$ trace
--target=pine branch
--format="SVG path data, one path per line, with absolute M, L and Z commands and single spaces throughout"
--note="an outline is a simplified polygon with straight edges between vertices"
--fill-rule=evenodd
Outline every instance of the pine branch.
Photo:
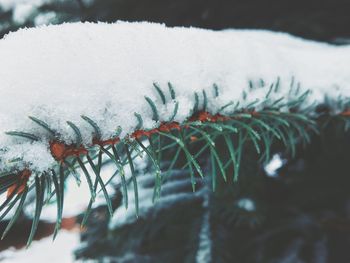
M 310 137 L 318 128 L 314 111 L 303 107 L 309 92 L 301 93 L 299 86 L 291 85 L 291 92 L 296 93 L 293 100 L 282 97 L 273 100 L 279 89 L 279 79 L 269 87 L 265 99 L 256 100 L 240 107 L 239 102 L 231 102 L 221 107 L 215 114 L 207 111 L 210 100 L 209 94 L 213 94 L 214 99 L 220 96 L 219 88 L 215 83 L 210 93 L 203 90 L 201 94 L 194 93 L 194 106 L 191 115 L 182 124 L 174 121 L 180 104 L 177 100 L 174 86 L 168 82 L 169 98 L 159 85 L 153 84 L 160 99 L 160 104 L 148 96 L 144 96 L 153 114 L 153 119 L 160 126 L 152 129 L 143 129 L 143 118 L 141 113 L 135 113 L 138 122 L 133 133 L 120 139 L 121 128 L 117 127 L 114 137 L 102 141 L 102 132 L 96 121 L 86 116 L 80 116 L 90 125 L 93 139 L 90 145 L 83 145 L 82 132 L 77 125 L 69 121 L 66 122 L 76 134 L 75 144 L 68 144 L 60 140 L 60 135 L 45 122 L 35 117 L 29 117 L 32 121 L 43 128 L 48 134 L 51 153 L 57 163 L 48 171 L 30 171 L 30 176 L 23 177 L 23 172 L 31 169 L 29 163 L 10 166 L 8 171 L 0 171 L 0 192 L 10 192 L 9 198 L 0 206 L 1 219 L 19 202 L 16 214 L 20 213 L 28 192 L 36 190 L 36 210 L 28 245 L 32 242 L 43 205 L 56 194 L 57 212 L 57 221 L 54 234 L 55 239 L 61 224 L 64 199 L 64 185 L 67 178 L 73 175 L 80 184 L 79 168 L 83 173 L 88 183 L 91 194 L 91 198 L 83 222 L 85 224 L 94 202 L 98 186 L 100 186 L 106 200 L 110 214 L 113 213 L 112 205 L 105 186 L 118 174 L 121 179 L 121 185 L 126 207 L 128 206 L 128 199 L 126 169 L 131 171 L 131 181 L 134 186 L 136 216 L 138 212 L 138 195 L 137 176 L 135 172 L 135 161 L 145 155 L 151 161 L 155 175 L 154 202 L 161 194 L 161 185 L 171 174 L 172 168 L 183 161 L 183 168 L 189 168 L 193 191 L 198 177 L 205 177 L 200 161 L 204 153 L 209 153 L 213 171 L 212 188 L 216 190 L 216 172 L 220 173 L 225 181 L 237 182 L 244 147 L 251 144 L 264 162 L 270 160 L 270 150 L 273 144 L 280 141 L 293 156 L 297 144 L 310 142 Z M 159 122 L 160 107 L 167 103 L 167 96 L 174 104 L 174 111 L 168 122 Z M 108 160 L 115 164 L 116 171 L 106 183 L 101 178 L 102 160 Z M 46 142 L 41 136 L 23 131 L 6 132 L 10 136 L 20 137 L 25 140 L 40 142 Z M 170 165 L 164 168 L 161 160 L 163 155 L 168 155 L 173 152 Z M 348 112 L 344 110 L 341 115 L 349 128 Z M 16 215 L 4 232 L 4 236 L 16 221 Z M 220 139 L 224 142 L 219 149 L 215 143 Z M 227 172 L 230 168 L 234 171 L 232 178 Z M 87 164 L 91 167 L 93 174 L 88 173 Z M 257 89 L 251 81 L 250 90 Z M 258 85 L 266 85 L 261 80 Z M 51 184 L 55 190 L 51 192 Z M 15 160 L 20 164 L 22 160 Z M 343 106 L 348 107 L 350 103 Z

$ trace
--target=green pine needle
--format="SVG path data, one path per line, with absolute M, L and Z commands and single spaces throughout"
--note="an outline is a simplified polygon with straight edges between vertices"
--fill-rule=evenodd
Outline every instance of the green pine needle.
M 215 98 L 219 96 L 219 90 L 218 86 L 214 83 L 213 86 L 214 92 L 214 96 Z
M 55 131 L 51 129 L 47 123 L 35 117 L 31 116 L 29 116 L 29 120 L 30 119 L 37 124 L 43 128 L 47 131 L 53 136 L 57 135 L 56 134 Z
M 13 216 L 12 216 L 10 221 L 4 231 L 1 237 L 1 240 L 3 240 L 11 229 L 14 224 L 17 220 L 23 209 L 24 203 L 26 199 L 27 194 L 27 190 L 25 189 L 23 193 L 20 195 L 17 196 L 20 197 L 20 201 L 18 207 L 17 207 L 15 212 Z
M 154 88 L 155 88 L 159 95 L 163 104 L 166 104 L 166 99 L 164 94 L 160 87 L 155 83 L 153 83 Z
M 195 92 L 194 94 L 195 98 L 195 102 L 193 110 L 193 113 L 197 113 L 199 110 L 199 97 L 197 93 Z
M 4 133 L 11 136 L 15 136 L 24 138 L 29 139 L 33 141 L 38 141 L 41 139 L 35 135 L 28 133 L 24 132 L 12 131 L 8 131 L 10 132 L 6 132 Z
M 206 111 L 207 109 L 208 100 L 205 90 L 202 91 L 203 97 L 203 111 Z
M 53 240 L 55 240 L 56 237 L 61 226 L 62 221 L 64 194 L 64 174 L 62 177 L 63 172 L 63 168 L 61 165 L 60 170 L 60 176 L 58 180 L 57 175 L 53 169 L 52 172 L 52 178 L 54 185 L 56 193 L 57 215 L 56 222 L 53 236 Z
M 235 103 L 232 101 L 228 103 L 221 107 L 218 111 L 218 113 L 222 113 L 224 110 L 230 106 L 234 105 Z
M 91 198 L 92 198 L 94 202 L 96 196 L 96 192 L 93 186 L 92 179 L 90 178 L 92 178 L 88 171 L 86 167 L 80 158 L 81 157 L 77 157 L 77 160 L 86 178 L 86 180 L 88 184 L 90 191 Z
M 76 136 L 76 144 L 78 145 L 82 145 L 82 140 L 83 142 L 82 135 L 79 129 L 73 122 L 67 121 L 67 123 L 73 130 Z
M 155 104 L 152 99 L 148 98 L 150 97 L 145 96 L 145 98 L 147 102 L 151 108 L 152 112 L 153 112 L 153 116 L 152 119 L 157 122 L 158 120 L 159 122 L 159 116 L 157 108 Z
M 141 115 L 135 112 L 134 114 L 137 119 L 138 123 L 136 127 L 135 126 L 135 130 L 141 130 L 143 126 L 143 120 Z
M 128 160 L 128 162 L 130 169 L 132 177 L 133 185 L 134 187 L 135 203 L 136 217 L 138 217 L 139 213 L 139 205 L 138 194 L 138 190 L 136 174 L 132 158 L 131 159 L 131 154 L 129 149 L 127 145 L 125 145 L 125 150 Z
M 0 172 L 0 193 L 5 193 L 13 184 L 17 186 L 6 201 L 0 207 L 2 220 L 17 204 L 18 207 L 13 217 L 3 233 L 3 237 L 9 232 L 22 210 L 29 191 L 36 189 L 36 207 L 32 226 L 27 245 L 32 242 L 37 228 L 42 208 L 56 193 L 57 215 L 53 238 L 55 239 L 61 226 L 63 212 L 64 194 L 64 184 L 67 177 L 71 175 L 75 177 L 76 181 L 80 185 L 80 176 L 77 170 L 83 173 L 87 181 L 91 195 L 89 203 L 82 222 L 82 227 L 87 222 L 97 193 L 103 192 L 110 216 L 113 212 L 112 203 L 105 186 L 116 176 L 120 176 L 120 186 L 125 206 L 128 209 L 128 183 L 133 184 L 136 215 L 139 214 L 139 201 L 137 179 L 138 172 L 135 168 L 135 160 L 146 155 L 154 170 L 155 180 L 153 202 L 161 195 L 161 186 L 171 175 L 177 164 L 188 169 L 193 192 L 196 188 L 196 183 L 199 177 L 204 177 L 200 161 L 207 161 L 211 166 L 211 181 L 213 192 L 217 189 L 218 172 L 226 182 L 228 166 L 233 168 L 233 182 L 238 180 L 242 156 L 245 152 L 247 144 L 251 145 L 260 157 L 262 162 L 270 161 L 271 148 L 277 140 L 283 143 L 287 151 L 294 157 L 298 145 L 302 145 L 310 142 L 312 133 L 318 134 L 318 125 L 311 113 L 314 106 L 302 107 L 310 91 L 301 92 L 301 84 L 292 79 L 288 100 L 283 97 L 273 100 L 281 85 L 279 77 L 276 82 L 270 85 L 262 80 L 249 81 L 250 89 L 266 87 L 267 93 L 264 99 L 251 102 L 245 101 L 245 106 L 240 108 L 239 102 L 231 101 L 217 110 L 219 114 L 229 109 L 230 114 L 225 114 L 229 119 L 221 119 L 203 122 L 199 121 L 192 121 L 200 111 L 209 111 L 208 107 L 210 98 L 216 98 L 220 96 L 218 86 L 213 83 L 213 94 L 209 99 L 204 89 L 201 94 L 194 92 L 194 106 L 192 112 L 193 116 L 189 116 L 188 120 L 181 123 L 181 131 L 173 130 L 165 133 L 154 128 L 155 132 L 148 137 L 149 145 L 144 144 L 143 140 L 126 137 L 115 145 L 108 145 L 104 147 L 95 145 L 84 145 L 87 151 L 86 158 L 70 156 L 58 163 L 52 168 L 52 172 L 45 172 L 39 177 L 35 176 L 35 183 L 27 187 L 22 193 L 18 194 L 20 170 Z M 145 98 L 153 113 L 153 120 L 158 122 L 160 118 L 158 108 L 167 103 L 167 96 L 155 82 L 154 87 L 160 99 L 154 101 L 145 95 Z M 168 86 L 171 101 L 174 105 L 173 112 L 167 124 L 173 122 L 179 110 L 179 103 L 176 99 L 175 89 L 169 81 Z M 114 163 L 115 171 L 108 181 L 104 182 L 101 177 L 102 166 L 108 163 Z M 92 127 L 94 139 L 102 139 L 102 132 L 96 122 L 83 114 L 82 118 Z M 16 131 L 10 131 L 5 134 L 35 141 L 42 140 L 35 134 Z M 73 123 L 67 120 L 67 125 L 72 129 L 76 137 L 75 144 L 79 146 L 83 144 L 82 131 Z M 46 123 L 34 117 L 29 116 L 31 120 L 44 129 L 52 136 L 57 137 L 56 132 Z M 133 113 L 137 119 L 135 130 L 143 130 L 143 119 L 141 114 Z M 129 166 L 131 178 L 127 180 L 125 176 L 125 166 Z M 114 138 L 119 137 L 122 131 L 119 125 L 115 130 Z M 344 129 L 350 126 L 350 122 L 344 117 L 339 117 L 344 119 Z M 172 157 L 168 162 L 161 161 L 169 152 Z M 7 161 L 14 167 L 21 158 Z M 216 144 L 220 137 L 225 142 L 218 148 Z M 344 102 L 338 106 L 346 109 L 349 105 Z M 94 173 L 90 174 L 86 167 L 87 163 Z M 290 112 L 279 110 L 283 107 L 289 108 Z M 243 98 L 248 98 L 249 93 L 245 92 Z M 162 170 L 167 170 L 163 173 L 160 165 L 166 165 Z M 329 101 L 332 105 L 337 102 Z M 192 154 L 193 148 L 197 151 Z
M 159 163 L 155 160 L 154 155 L 155 157 L 155 152 L 151 153 L 148 148 L 143 145 L 142 142 L 137 139 L 136 140 L 137 142 L 146 153 L 147 155 L 150 159 L 155 169 L 155 185 L 153 198 L 153 202 L 159 198 L 160 197 L 161 187 L 162 178 L 161 177 L 161 171 L 159 165 Z
M 97 180 L 100 185 L 104 195 L 107 205 L 108 210 L 111 217 L 113 214 L 113 212 L 111 200 L 105 187 L 105 185 L 100 175 L 100 168 L 95 166 L 94 162 L 93 161 L 89 155 L 86 155 L 87 159 L 91 167 L 95 174 Z M 93 187 L 95 193 L 96 191 L 95 186 L 94 188 Z
M 32 223 L 32 225 L 28 240 L 27 241 L 26 247 L 29 247 L 31 243 L 32 242 L 38 226 L 42 209 L 44 200 L 44 189 L 45 185 L 44 185 L 41 177 L 40 179 L 37 175 L 35 179 L 36 199 L 36 203 L 34 217 Z
M 102 133 L 101 130 L 97 124 L 93 120 L 88 117 L 84 115 L 82 115 L 81 118 L 90 124 L 90 126 L 93 128 L 94 132 L 94 136 L 97 138 L 95 139 L 100 139 L 102 137 Z
M 174 88 L 170 82 L 168 82 L 168 86 L 172 101 L 173 100 L 175 100 L 176 94 Z
M 115 159 L 114 159 L 118 169 L 121 178 L 123 197 L 124 195 L 124 201 L 125 207 L 127 210 L 128 206 L 128 196 L 127 185 L 125 175 L 124 167 L 122 163 L 116 148 L 113 145 L 112 148 L 113 154 Z
M 169 122 L 172 122 L 175 118 L 177 114 L 179 106 L 179 103 L 177 102 L 175 102 L 174 110 L 172 115 L 170 119 L 169 118 Z
M 199 175 L 203 178 L 204 178 L 204 176 L 200 166 L 192 155 L 187 148 L 183 140 L 167 133 L 159 132 L 159 134 L 169 138 L 176 142 L 184 152 L 189 163 L 193 164 Z

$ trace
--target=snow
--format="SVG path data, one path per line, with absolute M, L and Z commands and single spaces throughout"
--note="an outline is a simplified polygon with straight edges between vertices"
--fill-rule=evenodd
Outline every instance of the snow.
M 66 179 L 65 188 L 65 200 L 63 212 L 63 218 L 73 217 L 85 212 L 89 202 L 91 195 L 88 184 L 84 176 L 82 176 L 80 184 L 78 185 L 75 178 L 71 176 Z M 50 222 L 56 222 L 57 216 L 57 207 L 56 203 L 52 203 L 44 206 L 40 218 L 45 221 Z M 106 165 L 101 172 L 101 177 L 105 184 L 114 172 L 114 168 L 110 165 Z M 115 184 L 119 183 L 120 179 L 116 177 L 105 187 L 110 197 L 115 196 L 116 189 Z M 92 207 L 93 208 L 97 207 L 101 205 L 105 205 L 106 201 L 102 191 L 101 192 L 99 187 L 97 190 L 97 195 Z M 34 215 L 35 207 L 34 203 L 29 203 L 25 208 L 25 214 L 29 217 Z M 90 174 L 92 173 L 91 168 L 87 167 Z
M 12 19 L 14 23 L 19 24 L 24 24 L 31 16 L 35 16 L 38 11 L 38 8 L 44 4 L 51 2 L 48 0 L 0 0 L 0 8 L 5 11 L 9 11 L 12 10 Z
M 62 229 L 53 244 L 52 237 L 48 237 L 38 241 L 33 241 L 33 242 L 29 250 L 25 249 L 17 250 L 11 248 L 1 252 L 0 255 L 0 261 L 3 263 L 37 263 L 41 262 L 60 263 L 67 263 L 74 262 L 73 252 L 75 248 L 79 245 L 79 232 L 69 232 Z
M 249 212 L 252 212 L 256 210 L 256 206 L 253 200 L 249 198 L 242 198 L 238 200 L 237 205 L 239 208 L 245 210 Z
M 210 233 L 210 231 L 209 212 L 206 212 L 204 216 L 200 233 L 198 250 L 196 256 L 196 262 L 198 263 L 202 263 L 211 262 L 211 251 L 212 247 Z
M 57 15 L 54 11 L 47 12 L 43 12 L 39 9 L 44 5 L 56 2 L 61 2 L 62 4 L 65 0 L 54 1 L 52 0 L 0 0 L 0 8 L 4 11 L 12 11 L 12 22 L 19 25 L 28 23 L 28 19 L 33 19 L 35 26 L 45 25 L 56 22 Z
M 152 214 L 180 203 L 185 202 L 194 198 L 200 198 L 207 194 L 206 189 L 197 190 L 195 193 L 191 192 L 184 192 L 180 190 L 184 184 L 190 185 L 190 178 L 187 177 L 174 180 L 165 181 L 162 186 L 161 196 L 153 203 L 153 195 L 154 191 L 153 187 L 149 185 L 150 181 L 154 180 L 154 175 L 149 173 L 140 173 L 137 177 L 138 187 L 139 213 L 137 218 L 136 213 L 136 209 L 135 196 L 133 190 L 133 183 L 129 184 L 127 189 L 128 195 L 128 209 L 123 205 L 116 209 L 109 223 L 109 229 L 115 229 L 134 223 L 139 218 L 149 218 Z M 147 163 L 147 160 L 141 160 L 140 158 L 136 164 L 137 169 L 141 170 L 143 166 Z M 126 168 L 126 178 L 130 178 L 131 174 L 130 170 Z M 175 169 L 172 174 L 173 178 L 180 172 Z M 203 205 L 207 205 L 207 201 L 206 203 Z
M 35 17 L 34 22 L 34 23 L 36 26 L 47 25 L 53 22 L 55 22 L 56 18 L 56 13 L 51 11 L 50 12 L 42 13 L 39 14 Z
M 63 140 L 69 142 L 74 140 L 74 131 L 66 124 L 67 120 L 74 122 L 82 131 L 85 144 L 90 144 L 92 137 L 91 127 L 79 117 L 84 114 L 94 120 L 101 127 L 103 139 L 111 138 L 119 125 L 123 130 L 122 136 L 129 134 L 135 129 L 137 122 L 134 112 L 141 114 L 144 120 L 144 128 L 151 128 L 160 124 L 152 121 L 152 112 L 144 97 L 148 96 L 154 100 L 160 112 L 160 121 L 168 121 L 173 112 L 174 104 L 168 93 L 167 83 L 171 82 L 175 89 L 179 109 L 175 121 L 182 122 L 189 116 L 194 105 L 194 91 L 201 95 L 204 88 L 208 97 L 208 111 L 214 113 L 222 106 L 231 101 L 241 101 L 243 106 L 266 94 L 271 83 L 280 78 L 281 90 L 273 97 L 288 96 L 292 79 L 302 84 L 302 90 L 312 89 L 311 101 L 322 102 L 326 93 L 335 99 L 339 95 L 350 96 L 350 50 L 349 46 L 339 47 L 304 40 L 282 33 L 252 30 L 236 30 L 214 31 L 192 28 L 168 28 L 160 24 L 142 22 L 136 23 L 118 22 L 113 24 L 97 23 L 79 23 L 45 26 L 32 29 L 23 29 L 8 35 L 0 42 L 0 148 L 6 148 L 7 152 L 0 155 L 0 170 L 6 166 L 8 160 L 19 156 L 36 171 L 46 170 L 53 161 L 47 149 L 49 136 L 41 127 L 29 120 L 26 116 L 34 116 L 47 122 L 53 129 L 57 130 Z M 31 132 L 43 138 L 38 147 L 42 156 L 34 157 L 32 151 L 27 149 L 34 146 L 24 140 L 5 135 L 4 132 L 13 130 Z M 163 106 L 152 84 L 157 83 L 166 92 L 167 103 Z M 248 82 L 259 83 L 264 80 L 262 87 L 250 92 Z M 220 95 L 214 98 L 213 83 L 218 84 Z M 247 99 L 243 100 L 243 91 L 247 91 Z M 226 113 L 233 109 L 227 108 Z
M 30 4 L 22 4 L 15 8 L 13 12 L 13 20 L 20 24 L 25 23 L 26 20 L 30 17 L 32 13 L 36 10 L 34 6 Z
M 0 0 L 0 10 L 7 12 L 12 11 L 12 23 L 19 25 L 24 25 L 33 22 L 35 26 L 46 25 L 52 23 L 57 23 L 57 19 L 58 13 L 53 11 L 43 12 L 42 7 L 46 5 L 55 4 L 60 4 L 69 3 L 73 1 L 67 0 Z M 84 6 L 90 6 L 93 2 L 93 0 L 89 0 L 87 1 L 83 1 Z M 78 5 L 78 1 L 74 4 Z
M 109 228 L 114 229 L 130 224 L 134 223 L 138 218 L 149 218 L 149 213 L 159 211 L 165 208 L 170 207 L 178 202 L 184 202 L 187 200 L 191 200 L 194 196 L 198 197 L 203 195 L 203 190 L 198 191 L 195 193 L 175 193 L 160 197 L 156 202 L 153 202 L 153 188 L 145 188 L 142 186 L 142 182 L 138 181 L 139 212 L 138 217 L 136 215 L 135 197 L 132 190 L 133 185 L 131 183 L 128 188 L 128 207 L 127 209 L 123 206 L 118 207 L 109 223 Z M 141 177 L 145 177 L 152 178 L 151 174 L 147 173 Z M 187 183 L 190 184 L 189 180 Z
M 83 175 L 80 184 L 78 185 L 75 178 L 71 176 L 66 179 L 65 188 L 65 199 L 63 213 L 63 218 L 68 218 L 73 217 L 85 212 L 86 209 L 91 196 L 88 184 Z M 40 219 L 47 222 L 56 222 L 57 216 L 57 207 L 56 203 L 49 203 L 43 207 Z M 101 175 L 102 180 L 106 183 L 110 179 L 111 175 L 115 172 L 115 168 L 110 165 L 105 165 L 102 170 Z M 116 191 L 116 184 L 120 183 L 119 177 L 115 177 L 106 187 L 109 196 L 113 196 Z M 93 208 L 97 207 L 101 205 L 105 205 L 106 201 L 102 191 L 101 192 L 99 187 L 97 190 L 97 195 L 95 201 L 92 206 Z M 35 208 L 35 203 L 29 203 L 24 207 L 24 211 L 27 217 L 31 218 L 34 214 Z M 17 206 L 15 206 L 4 218 L 4 220 L 10 220 L 14 214 Z M 7 199 L 7 194 L 6 192 L 0 195 L 0 205 Z M 92 173 L 91 168 L 87 167 L 90 173 Z
M 277 170 L 281 168 L 286 162 L 286 160 L 282 159 L 280 154 L 274 154 L 271 159 L 264 167 L 265 173 L 266 171 L 267 176 L 271 177 L 275 177 L 279 174 L 277 174 Z
M 210 225 L 209 200 L 209 196 L 208 194 L 204 196 L 204 199 L 203 206 L 206 210 L 202 220 L 202 224 L 199 236 L 199 242 L 198 249 L 196 255 L 196 262 L 199 263 L 211 262 L 212 260 L 212 245 L 211 236 Z

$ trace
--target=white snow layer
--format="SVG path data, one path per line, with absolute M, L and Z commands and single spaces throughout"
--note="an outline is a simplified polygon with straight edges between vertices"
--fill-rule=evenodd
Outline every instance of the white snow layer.
M 160 121 L 167 121 L 173 113 L 175 102 L 170 99 L 167 83 L 171 82 L 175 88 L 179 109 L 175 120 L 180 122 L 190 115 L 194 104 L 194 92 L 201 94 L 205 89 L 209 98 L 208 110 L 214 114 L 222 106 L 230 101 L 241 101 L 242 106 L 266 95 L 269 86 L 280 77 L 282 89 L 276 97 L 288 95 L 291 79 L 300 82 L 304 90 L 312 89 L 312 100 L 323 101 L 325 93 L 335 98 L 340 94 L 347 97 L 350 92 L 350 46 L 339 47 L 304 40 L 282 33 L 252 30 L 235 30 L 215 31 L 192 28 L 169 28 L 161 24 L 117 22 L 113 24 L 75 23 L 19 30 L 6 36 L 0 43 L 0 148 L 7 148 L 7 153 L 0 159 L 4 161 L 20 156 L 26 162 L 32 163 L 32 169 L 45 170 L 50 166 L 53 160 L 47 150 L 47 142 L 32 145 L 24 140 L 4 135 L 6 131 L 24 131 L 47 137 L 44 130 L 26 117 L 32 115 L 45 121 L 68 142 L 74 140 L 74 131 L 66 124 L 67 120 L 74 122 L 82 130 L 85 144 L 91 142 L 92 129 L 80 116 L 85 115 L 94 120 L 101 128 L 105 139 L 113 136 L 120 125 L 123 130 L 123 136 L 132 132 L 138 122 L 133 113 L 140 113 L 144 120 L 144 128 L 151 128 L 157 125 L 152 119 L 152 112 L 144 97 L 149 96 L 155 101 L 160 112 Z M 264 87 L 249 93 L 247 100 L 243 102 L 242 95 L 244 90 L 248 91 L 248 80 L 258 82 L 261 78 L 264 82 Z M 152 84 L 157 82 L 167 95 L 167 104 L 163 106 Z M 220 94 L 219 98 L 214 98 L 213 83 L 218 85 Z

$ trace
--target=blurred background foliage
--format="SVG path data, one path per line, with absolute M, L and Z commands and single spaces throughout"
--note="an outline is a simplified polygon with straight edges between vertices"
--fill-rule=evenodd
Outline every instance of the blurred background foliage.
M 140 21 L 144 20 L 164 23 L 170 26 L 193 26 L 214 29 L 237 28 L 247 28 L 268 29 L 289 32 L 293 34 L 308 38 L 339 43 L 344 43 L 350 36 L 350 23 L 349 8 L 350 4 L 348 0 L 223 0 L 101 0 L 0 0 L 0 34 L 2 35 L 19 27 L 40 25 L 45 24 L 78 21 L 100 21 L 113 22 L 117 20 Z

